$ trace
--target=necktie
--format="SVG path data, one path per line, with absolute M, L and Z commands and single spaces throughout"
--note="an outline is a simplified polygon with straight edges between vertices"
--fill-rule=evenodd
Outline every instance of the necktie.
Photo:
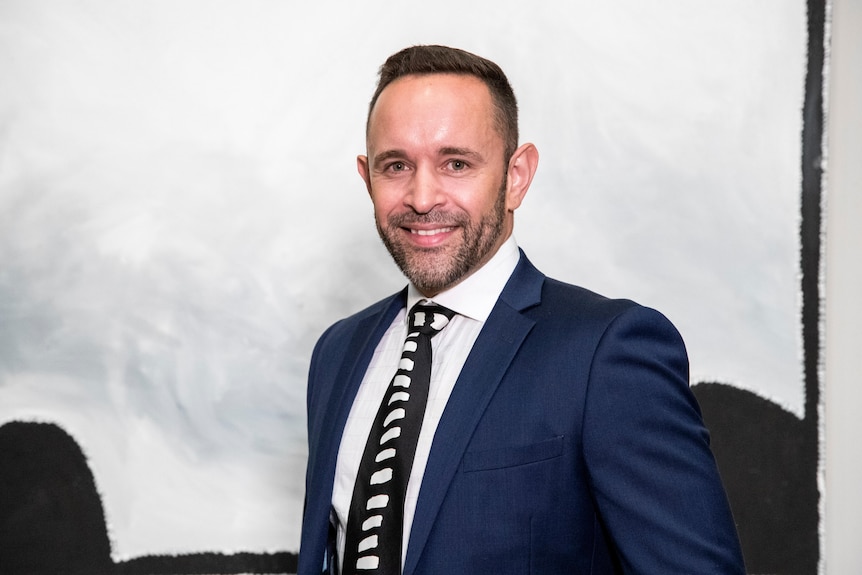
M 432 351 L 431 338 L 447 325 L 455 313 L 439 305 L 418 303 L 410 310 L 408 318 L 408 331 L 398 369 L 387 389 L 372 426 L 361 460 L 349 510 L 342 575 L 362 574 L 395 575 L 401 573 L 404 498 L 425 410 L 430 380 Z

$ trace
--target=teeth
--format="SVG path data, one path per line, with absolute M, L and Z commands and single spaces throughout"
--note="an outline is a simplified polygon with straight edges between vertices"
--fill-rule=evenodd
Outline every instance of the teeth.
M 450 227 L 446 227 L 448 228 L 443 228 L 431 230 L 411 230 L 411 234 L 412 233 L 423 236 L 430 236 L 451 231 L 454 228 Z

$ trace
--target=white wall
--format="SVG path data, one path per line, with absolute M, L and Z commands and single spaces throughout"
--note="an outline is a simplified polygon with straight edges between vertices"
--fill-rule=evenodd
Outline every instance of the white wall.
M 862 134 L 862 3 L 857 0 L 833 0 L 831 64 L 829 87 L 829 101 L 826 231 L 825 308 L 826 313 L 825 370 L 825 405 L 826 427 L 825 472 L 824 562 L 826 573 L 837 575 L 862 572 L 862 550 L 858 541 L 862 528 L 862 460 L 859 442 L 862 437 L 862 301 L 862 255 Z

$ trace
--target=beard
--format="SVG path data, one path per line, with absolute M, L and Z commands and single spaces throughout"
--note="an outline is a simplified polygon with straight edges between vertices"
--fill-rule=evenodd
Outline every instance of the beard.
M 505 202 L 505 180 L 492 209 L 478 221 L 474 223 L 466 212 L 454 212 L 432 211 L 425 214 L 407 213 L 387 218 L 385 228 L 375 216 L 378 232 L 384 244 L 402 273 L 423 293 L 435 294 L 455 284 L 484 264 L 491 251 L 495 248 L 504 229 L 506 211 Z M 444 226 L 457 226 L 461 233 L 461 242 L 454 246 L 443 246 L 431 248 L 417 248 L 402 240 L 403 228 L 412 224 L 440 224 Z

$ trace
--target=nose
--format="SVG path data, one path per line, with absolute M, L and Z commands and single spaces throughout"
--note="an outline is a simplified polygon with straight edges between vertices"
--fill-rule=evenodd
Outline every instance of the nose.
M 433 169 L 425 167 L 417 167 L 413 177 L 411 180 L 409 189 L 404 202 L 414 211 L 420 214 L 424 214 L 429 212 L 444 202 L 445 196 L 438 176 Z

